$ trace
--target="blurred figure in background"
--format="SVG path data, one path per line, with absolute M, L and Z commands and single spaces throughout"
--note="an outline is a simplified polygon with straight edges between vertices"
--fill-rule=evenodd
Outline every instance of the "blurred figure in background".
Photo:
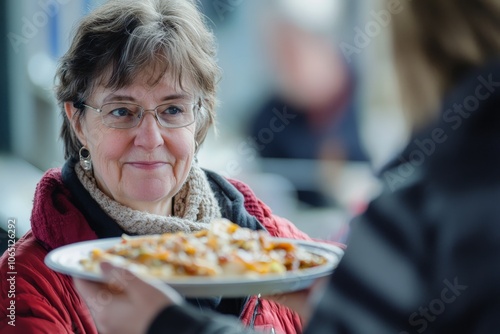
M 274 80 L 275 90 L 271 91 L 257 111 L 250 129 L 257 153 L 264 158 L 322 160 L 345 161 L 366 161 L 366 156 L 361 145 L 358 130 L 357 110 L 355 106 L 355 78 L 353 69 L 349 67 L 335 41 L 336 31 L 340 30 L 340 24 L 343 7 L 341 1 L 317 0 L 312 2 L 280 0 L 262 3 L 259 12 L 259 26 L 269 64 L 273 71 L 269 76 Z M 317 184 L 311 185 L 310 189 L 298 189 L 298 199 L 304 203 L 317 207 L 333 206 L 334 201 L 320 189 L 323 182 L 318 177 Z M 296 170 L 297 178 L 303 178 L 305 174 L 317 175 L 320 169 L 317 164 L 301 164 Z M 284 175 L 296 172 L 292 170 Z M 269 130 L 273 132 L 271 137 Z

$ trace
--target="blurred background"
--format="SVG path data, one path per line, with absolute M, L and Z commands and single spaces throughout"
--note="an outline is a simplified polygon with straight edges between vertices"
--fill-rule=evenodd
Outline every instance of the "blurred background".
M 315 238 L 344 241 L 350 217 L 363 210 L 368 200 L 377 194 L 380 186 L 375 177 L 378 170 L 405 145 L 408 135 L 400 106 L 391 57 L 388 8 L 380 0 L 200 0 L 200 7 L 207 17 L 218 41 L 219 64 L 224 73 L 220 83 L 217 134 L 211 131 L 198 156 L 201 165 L 229 177 L 245 181 L 274 212 L 289 219 Z M 57 60 L 67 49 L 73 28 L 80 18 L 104 1 L 100 0 L 5 0 L 0 3 L 0 78 L 0 228 L 6 229 L 8 218 L 15 218 L 17 237 L 27 232 L 35 187 L 43 172 L 50 168 L 63 166 L 62 143 L 58 138 L 61 120 L 52 89 Z M 0 243 L 4 245 L 5 233 Z

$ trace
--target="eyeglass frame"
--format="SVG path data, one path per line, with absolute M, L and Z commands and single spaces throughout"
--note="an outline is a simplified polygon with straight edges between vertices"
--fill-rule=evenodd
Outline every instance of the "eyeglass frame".
M 160 126 L 164 128 L 173 129 L 186 127 L 192 124 L 196 121 L 196 116 L 194 108 L 197 106 L 198 111 L 201 107 L 201 100 L 198 100 L 198 102 L 191 103 L 188 105 L 192 106 L 193 117 L 193 121 L 185 125 L 179 126 L 164 126 L 158 115 L 158 107 L 163 105 L 167 105 L 169 103 L 163 103 L 157 106 L 153 109 L 147 109 L 140 105 L 136 103 L 130 102 L 112 102 L 104 103 L 100 108 L 96 108 L 87 104 L 83 101 L 78 101 L 73 103 L 73 106 L 78 109 L 82 109 L 89 108 L 97 112 L 101 116 L 101 120 L 102 124 L 109 128 L 118 129 L 131 129 L 136 127 L 140 125 L 144 117 L 144 113 L 148 111 L 152 112 L 155 119 Z M 120 103 L 134 105 L 139 107 L 141 111 L 138 118 L 139 122 L 133 126 L 129 127 L 117 127 L 111 126 L 105 123 L 102 108 L 107 105 L 112 104 L 118 104 Z

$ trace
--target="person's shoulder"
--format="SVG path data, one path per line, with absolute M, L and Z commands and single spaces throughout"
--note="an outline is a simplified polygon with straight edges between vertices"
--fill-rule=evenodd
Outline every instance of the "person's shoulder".
M 310 238 L 308 235 L 301 231 L 290 221 L 282 217 L 274 215 L 269 207 L 257 197 L 249 186 L 240 180 L 234 179 L 227 179 L 232 184 L 242 193 L 245 198 L 245 206 L 247 210 L 259 219 L 269 233 L 275 237 L 279 237 L 299 239 L 309 240 Z
M 56 333 L 69 332 L 73 324 L 71 320 L 78 314 L 80 325 L 89 328 L 93 326 L 89 316 L 85 315 L 85 307 L 72 288 L 72 280 L 70 276 L 57 273 L 45 265 L 44 260 L 48 252 L 29 230 L 22 238 L 17 241 L 13 247 L 9 247 L 0 259 L 0 279 L 8 285 L 5 293 L 0 294 L 0 305 L 4 308 L 0 312 L 0 316 L 7 316 L 7 305 L 14 305 L 16 316 L 10 320 L 15 319 L 15 327 L 8 327 L 19 329 L 15 332 L 38 333 L 40 328 L 45 328 L 47 332 Z
M 232 199 L 236 196 L 243 194 L 244 188 L 242 185 L 232 182 L 232 179 L 231 179 L 211 170 L 203 168 L 203 170 L 206 176 L 208 181 L 212 187 L 213 190 L 218 191 L 224 192 L 224 194 Z
M 262 223 L 264 223 L 264 218 L 271 216 L 272 212 L 270 208 L 263 202 L 259 199 L 251 188 L 245 183 L 237 179 L 231 178 L 227 178 L 227 180 L 237 191 L 243 195 L 244 199 L 244 203 L 245 207 L 249 213 L 255 216 Z
M 251 200 L 249 199 L 258 200 L 254 193 L 252 189 L 245 183 L 239 180 L 230 177 L 226 177 L 222 175 L 210 170 L 204 169 L 204 171 L 210 183 L 215 184 L 223 191 L 227 194 L 236 193 L 243 195 L 246 199 Z
M 257 198 L 255 194 L 251 188 L 247 184 L 240 180 L 232 178 L 226 178 L 227 181 L 232 185 L 246 198 L 257 199 Z
M 34 200 L 34 204 L 36 207 L 37 202 L 45 202 L 52 198 L 55 193 L 61 193 L 68 197 L 69 191 L 65 186 L 62 179 L 62 173 L 61 168 L 53 168 L 48 170 L 47 170 L 41 178 L 36 187 Z
M 4 254 L 0 258 L 0 267 L 7 269 L 0 271 L 0 275 L 3 281 L 6 277 L 15 276 L 18 292 L 27 291 L 31 291 L 30 286 L 37 287 L 41 287 L 39 292 L 51 290 L 51 291 L 63 285 L 67 285 L 70 280 L 68 276 L 60 274 L 52 270 L 46 265 L 44 261 L 48 251 L 36 238 L 30 230 L 11 247 L 8 247 Z
M 16 282 L 16 290 L 17 294 L 28 293 L 35 291 L 44 291 L 51 287 L 51 290 L 60 284 L 57 273 L 53 271 L 45 265 L 44 260 L 48 252 L 38 241 L 30 230 L 21 238 L 8 248 L 0 258 L 0 266 L 6 270 L 0 271 L 0 276 L 3 281 L 10 278 L 14 278 Z
M 254 216 L 258 216 L 270 214 L 270 209 L 263 203 L 259 200 L 251 188 L 245 183 L 239 180 L 232 178 L 223 176 L 215 172 L 208 170 L 204 170 L 209 180 L 209 182 L 214 183 L 228 196 L 233 197 L 237 194 L 240 196 L 243 196 L 244 205 L 248 212 Z M 261 217 L 257 217 L 258 220 L 261 221 Z
M 9 243 L 8 248 L 0 258 L 0 266 L 9 270 L 2 271 L 3 274 L 8 274 L 8 272 L 15 272 L 19 274 L 27 270 L 31 271 L 35 269 L 40 269 L 44 270 L 48 269 L 44 264 L 44 259 L 48 252 L 38 241 L 30 229 L 26 234 L 17 241 L 13 240 L 12 243 Z
M 218 185 L 223 187 L 226 193 L 230 188 L 232 192 L 237 192 L 243 199 L 243 204 L 245 209 L 250 215 L 254 216 L 271 235 L 277 237 L 300 239 L 309 240 L 310 238 L 308 235 L 301 231 L 291 222 L 284 218 L 274 215 L 270 207 L 257 197 L 252 188 L 242 181 L 237 179 L 224 177 L 214 172 L 204 170 L 208 177 L 212 182 L 216 181 Z
M 60 186 L 63 186 L 62 175 L 62 169 L 59 167 L 55 168 L 53 168 L 49 169 L 44 173 L 39 182 L 37 186 L 37 188 L 52 188 Z

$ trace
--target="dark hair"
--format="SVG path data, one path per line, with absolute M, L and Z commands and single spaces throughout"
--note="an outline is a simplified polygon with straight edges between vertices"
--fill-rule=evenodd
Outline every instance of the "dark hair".
M 177 80 L 176 84 L 183 90 L 187 82 L 192 83 L 196 92 L 190 92 L 201 98 L 201 107 L 197 117 L 195 139 L 200 144 L 204 141 L 209 127 L 215 122 L 216 88 L 220 72 L 215 60 L 216 52 L 214 36 L 208 29 L 203 17 L 192 0 L 111 0 L 84 18 L 79 24 L 69 49 L 61 59 L 56 74 L 56 94 L 63 119 L 61 134 L 64 144 L 65 158 L 77 156 L 81 145 L 74 132 L 64 110 L 64 102 L 74 102 L 85 101 L 99 84 L 109 88 L 118 89 L 129 85 L 140 72 L 152 66 L 154 74 L 149 83 L 154 86 L 168 71 Z M 80 109 L 76 116 L 80 122 L 84 109 Z

